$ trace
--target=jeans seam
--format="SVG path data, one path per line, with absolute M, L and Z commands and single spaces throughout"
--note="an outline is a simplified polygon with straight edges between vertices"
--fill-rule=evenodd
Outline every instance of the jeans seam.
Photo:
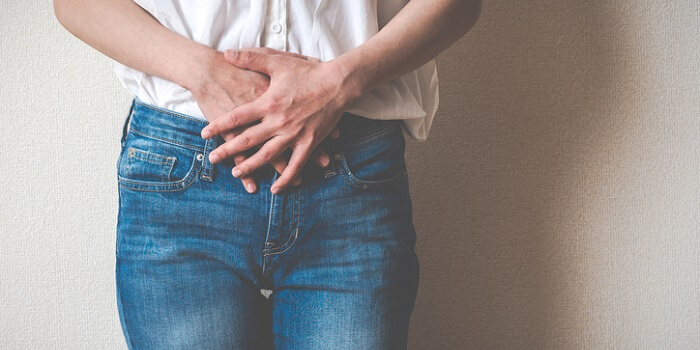
M 280 254 L 286 251 L 292 247 L 298 236 L 298 232 L 299 228 L 297 226 L 294 230 L 294 234 L 289 236 L 287 240 L 284 245 L 280 246 L 284 247 L 288 242 L 290 242 L 283 250 L 279 251 L 270 251 L 266 252 L 267 256 L 271 255 Z
M 294 193 L 292 203 L 293 201 L 293 207 L 292 222 L 293 228 L 284 243 L 278 247 L 268 248 L 265 249 L 265 253 L 269 255 L 282 253 L 292 247 L 295 242 L 298 235 L 299 222 L 300 212 L 300 190 L 298 189 Z M 290 234 L 292 230 L 295 234 Z M 276 250 L 283 249 L 280 251 Z
M 153 110 L 157 112 L 167 114 L 175 117 L 192 121 L 196 122 L 207 125 L 209 122 L 198 118 L 191 117 L 181 113 L 179 113 L 166 109 L 156 106 L 148 104 L 136 98 L 135 103 L 145 108 Z
M 123 329 L 125 337 L 125 340 L 129 349 L 133 349 L 133 343 L 130 335 L 129 328 L 127 324 L 127 316 L 125 311 L 124 313 L 123 301 L 122 294 L 119 287 L 116 287 L 118 306 L 119 310 L 122 315 L 123 323 Z M 121 268 L 117 260 L 117 265 L 116 270 L 117 276 L 116 276 L 118 280 L 121 279 Z
M 275 200 L 277 196 L 273 192 L 271 195 L 271 201 L 269 213 L 267 230 L 265 236 L 264 244 L 262 252 L 263 254 L 263 264 L 262 262 L 263 275 L 266 276 L 267 272 L 265 271 L 266 263 L 266 258 L 269 254 L 268 253 L 267 246 L 271 229 L 272 218 L 274 213 L 274 208 Z M 272 183 L 276 180 L 277 176 L 277 172 L 273 173 Z
M 203 147 L 199 147 L 192 145 L 183 143 L 170 139 L 163 138 L 142 132 L 137 130 L 132 127 L 130 130 L 131 131 L 136 134 L 149 138 L 167 143 L 177 146 L 179 146 L 193 150 L 201 152 L 205 151 Z

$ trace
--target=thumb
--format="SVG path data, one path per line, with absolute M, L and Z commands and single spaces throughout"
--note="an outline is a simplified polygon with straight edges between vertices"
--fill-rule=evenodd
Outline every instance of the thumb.
M 267 75 L 271 75 L 273 68 L 271 62 L 274 58 L 272 55 L 260 52 L 256 52 L 251 50 L 225 50 L 225 57 L 227 62 L 239 68 L 246 69 L 259 72 Z

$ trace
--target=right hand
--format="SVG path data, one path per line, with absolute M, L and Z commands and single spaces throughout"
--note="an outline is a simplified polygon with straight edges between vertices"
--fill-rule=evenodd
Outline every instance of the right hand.
M 226 61 L 223 52 L 215 51 L 204 64 L 204 68 L 190 90 L 206 119 L 210 122 L 215 118 L 222 115 L 236 107 L 254 100 L 265 92 L 269 86 L 270 79 L 267 75 L 253 71 L 237 68 Z M 330 160 L 328 154 L 319 146 L 313 151 L 311 158 L 321 167 L 327 166 Z M 269 161 L 270 163 L 281 175 L 288 164 L 288 156 L 282 155 Z M 251 173 L 240 178 L 244 186 L 249 193 L 254 193 L 257 189 L 257 184 Z M 250 126 L 244 126 L 221 134 L 222 138 L 227 141 L 233 138 Z M 301 59 L 320 62 L 318 58 L 310 57 L 295 53 L 285 52 L 283 54 Z M 236 164 L 240 164 L 248 158 L 245 154 L 239 153 L 233 157 Z M 330 135 L 334 139 L 340 135 L 338 129 L 334 128 Z M 297 176 L 296 186 L 300 183 L 301 178 Z M 282 54 L 271 49 L 270 53 Z

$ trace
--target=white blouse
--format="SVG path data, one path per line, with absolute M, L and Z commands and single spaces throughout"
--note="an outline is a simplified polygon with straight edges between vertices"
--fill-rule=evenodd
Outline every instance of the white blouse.
M 166 27 L 190 39 L 220 51 L 258 47 L 269 47 L 277 50 L 294 52 L 328 61 L 362 44 L 373 36 L 400 11 L 409 0 L 214 0 L 203 1 L 183 0 L 133 0 Z M 425 141 L 438 105 L 438 81 L 435 59 L 420 68 L 372 90 L 353 103 L 346 111 L 361 116 L 374 119 L 402 119 L 405 131 L 417 141 Z M 114 68 L 122 84 L 135 96 L 144 102 L 175 111 L 205 119 L 190 92 L 186 89 L 170 81 L 129 68 L 115 61 Z

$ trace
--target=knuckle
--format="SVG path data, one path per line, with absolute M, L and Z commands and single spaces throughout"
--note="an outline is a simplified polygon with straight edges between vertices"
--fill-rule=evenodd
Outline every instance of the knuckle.
M 228 117 L 228 121 L 231 127 L 236 128 L 240 126 L 240 116 L 236 113 L 230 113 Z
M 246 149 L 251 147 L 251 145 L 252 141 L 250 137 L 246 135 L 241 135 L 240 142 L 241 145 Z
M 244 60 L 249 63 L 253 63 L 257 60 L 259 56 L 256 53 L 252 52 L 247 52 L 245 56 L 244 54 Z
M 258 109 L 264 114 L 268 114 L 272 111 L 272 107 L 270 102 L 266 100 L 264 101 L 261 100 L 257 106 Z
M 296 147 L 295 145 L 296 151 L 302 152 L 303 151 L 310 149 L 312 145 L 313 145 L 315 140 L 313 135 L 309 135 L 301 138 L 296 142 Z
M 269 113 L 270 112 L 272 112 L 278 109 L 280 106 L 279 102 L 273 99 L 268 99 L 267 101 L 263 102 L 262 107 L 263 110 Z
M 274 154 L 269 150 L 265 149 L 260 151 L 261 153 L 261 157 L 264 161 L 268 162 L 272 160 L 274 156 Z
M 231 154 L 229 147 L 222 147 L 215 152 L 218 157 L 221 158 L 226 158 L 230 156 Z
M 286 114 L 280 114 L 278 120 L 280 124 L 280 126 L 284 126 L 290 124 L 293 119 L 291 115 L 284 113 Z
M 307 142 L 304 142 L 304 147 L 310 147 L 316 143 L 320 140 L 320 136 L 319 135 L 315 133 L 312 133 L 308 135 L 308 137 L 304 140 Z
M 287 125 L 288 121 L 285 116 L 280 116 L 276 118 L 275 117 L 274 123 L 276 128 L 281 128 Z

